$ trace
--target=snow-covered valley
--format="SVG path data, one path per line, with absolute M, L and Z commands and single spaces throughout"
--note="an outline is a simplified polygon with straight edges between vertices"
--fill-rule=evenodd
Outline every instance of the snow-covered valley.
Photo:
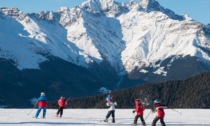
M 102 122 L 104 119 L 106 115 L 108 110 L 106 109 L 66 109 L 64 110 L 64 114 L 62 118 L 56 117 L 55 118 L 56 109 L 48 109 L 47 111 L 47 115 L 46 119 L 39 118 L 39 120 L 31 117 L 35 114 L 36 110 L 34 110 L 30 113 L 31 110 L 32 109 L 0 109 L 1 118 L 0 119 L 0 125 L 3 126 L 38 126 L 36 125 L 43 126 L 103 126 L 107 125 L 108 126 L 112 125 L 117 126 L 132 126 L 132 125 L 134 118 L 134 114 L 132 113 L 132 109 L 117 109 L 116 112 L 116 122 L 115 124 Z M 165 112 L 166 112 L 165 121 L 166 125 L 169 126 L 210 126 L 210 121 L 209 116 L 210 110 L 208 109 L 175 109 L 175 112 L 174 110 L 170 109 L 166 109 Z M 147 126 L 151 125 L 153 118 L 154 120 L 155 114 L 150 114 L 146 120 L 146 122 Z M 148 108 L 147 110 L 145 110 L 144 118 L 147 116 L 150 111 Z M 141 125 L 141 121 L 139 119 L 138 121 L 138 125 Z M 158 121 L 157 126 L 160 126 L 160 123 Z M 181 112 L 181 114 L 177 113 L 176 111 Z M 111 122 L 111 119 L 108 120 Z

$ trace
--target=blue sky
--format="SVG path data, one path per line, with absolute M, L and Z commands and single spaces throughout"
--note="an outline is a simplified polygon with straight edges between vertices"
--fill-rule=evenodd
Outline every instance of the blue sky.
M 201 22 L 205 24 L 210 24 L 210 0 L 157 0 L 163 7 L 168 8 L 174 11 L 175 13 L 180 14 L 187 14 L 194 19 Z M 65 6 L 69 7 L 76 6 L 87 0 L 0 0 L 0 7 L 14 7 L 18 8 L 22 11 L 26 13 L 45 11 L 54 11 L 58 10 L 61 6 Z M 116 0 L 114 1 L 121 2 L 125 2 L 130 0 Z

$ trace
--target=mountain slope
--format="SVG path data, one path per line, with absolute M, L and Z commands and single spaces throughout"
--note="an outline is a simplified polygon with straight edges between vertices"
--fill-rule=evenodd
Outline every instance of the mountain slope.
M 189 17 L 179 16 L 173 12 L 160 6 L 155 0 L 144 0 L 138 3 L 134 2 L 126 3 L 117 3 L 112 0 L 107 1 L 103 0 L 89 0 L 78 7 L 70 8 L 61 8 L 57 13 L 49 12 L 41 12 L 38 14 L 25 14 L 16 9 L 1 8 L 1 18 L 2 16 L 1 24 L 5 27 L 2 27 L 1 39 L 2 41 L 1 48 L 3 52 L 8 53 L 7 56 L 2 55 L 1 57 L 15 60 L 19 69 L 30 68 L 39 68 L 38 63 L 48 60 L 40 54 L 56 56 L 80 66 L 89 67 L 89 64 L 94 62 L 98 64 L 107 60 L 120 76 L 130 72 L 136 68 L 140 71 L 144 71 L 144 67 L 153 66 L 151 67 L 160 69 L 158 61 L 163 61 L 172 56 L 171 63 L 180 56 L 183 57 L 188 56 L 196 57 L 207 63 L 210 59 L 205 50 L 209 50 L 209 34 L 203 30 L 207 28 L 200 23 L 192 20 Z M 25 57 L 30 60 L 26 62 Z M 8 45 L 5 44 L 7 40 Z

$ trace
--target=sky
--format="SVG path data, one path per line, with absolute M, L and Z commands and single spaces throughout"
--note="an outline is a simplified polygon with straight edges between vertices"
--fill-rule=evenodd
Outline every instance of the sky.
M 164 7 L 170 9 L 176 13 L 177 14 L 187 14 L 193 19 L 203 23 L 204 24 L 210 24 L 210 13 L 209 15 L 210 9 L 210 0 L 156 0 Z M 42 11 L 56 11 L 61 7 L 70 7 L 79 5 L 83 2 L 88 1 L 86 0 L 0 0 L 0 8 L 3 7 L 14 7 L 18 8 L 22 11 L 26 13 L 30 13 L 34 12 L 36 13 Z M 114 0 L 117 2 L 126 2 L 130 0 L 128 0 Z M 135 0 L 138 1 L 140 0 Z

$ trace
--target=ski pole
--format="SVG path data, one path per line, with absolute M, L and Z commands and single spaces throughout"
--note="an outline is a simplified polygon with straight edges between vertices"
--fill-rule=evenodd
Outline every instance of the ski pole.
M 67 102 L 71 100 L 71 98 L 68 98 L 66 101 L 66 105 L 67 104 L 69 103 Z
M 145 120 L 146 122 L 146 120 L 149 116 L 152 111 L 151 109 L 150 111 L 146 117 Z
M 66 106 L 67 106 L 69 101 L 72 99 L 70 98 L 69 97 L 66 101 Z
M 27 115 L 30 115 L 32 111 L 33 111 L 35 107 L 33 107 L 29 112 Z
M 176 110 L 172 109 L 170 110 L 174 110 L 172 111 L 179 113 L 181 116 L 182 113 Z
M 69 98 L 66 100 L 67 102 L 71 100 L 71 98 Z

